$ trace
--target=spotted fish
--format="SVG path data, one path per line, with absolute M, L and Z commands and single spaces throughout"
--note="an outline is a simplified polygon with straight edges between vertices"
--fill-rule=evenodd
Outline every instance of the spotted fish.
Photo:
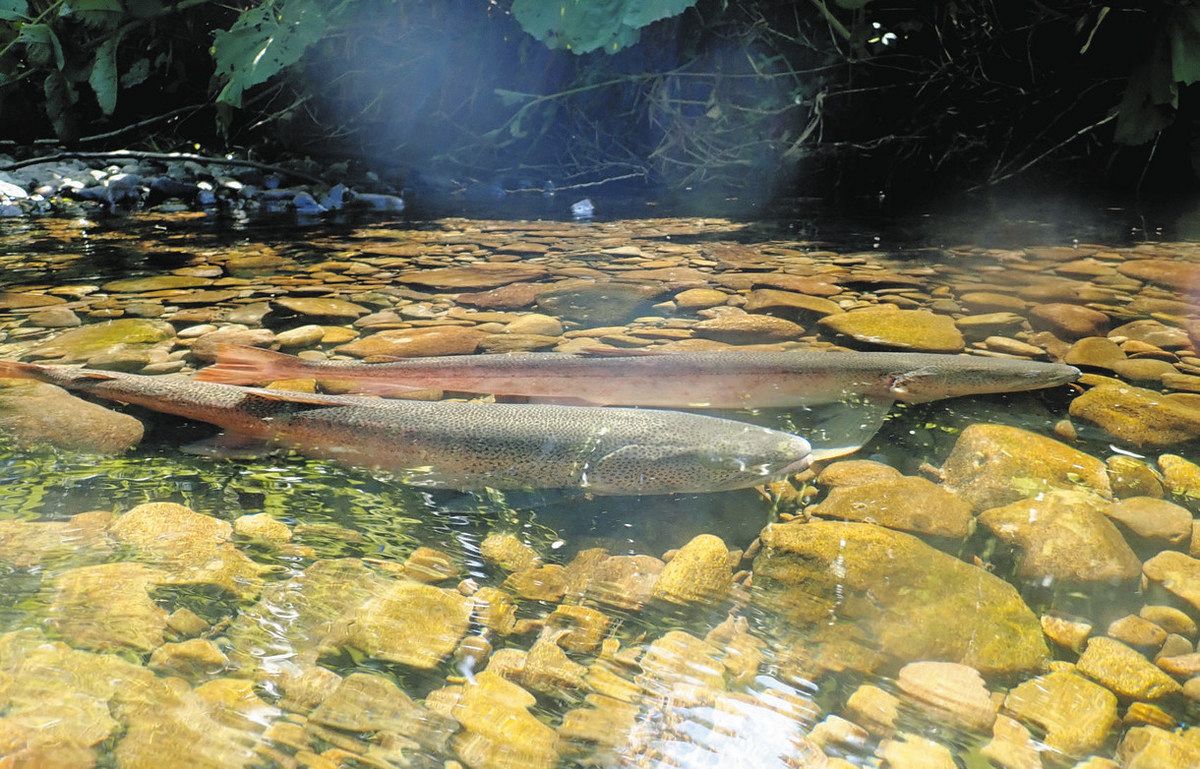
M 654 494 L 721 491 L 758 485 L 803 470 L 811 461 L 809 444 L 799 436 L 726 419 L 669 411 L 548 405 L 403 401 L 364 397 L 303 394 L 201 382 L 181 375 L 149 376 L 84 370 L 74 367 L 0 361 L 0 377 L 29 377 L 113 401 L 132 404 L 221 426 L 228 435 L 278 444 L 305 454 L 393 472 L 413 484 L 461 489 L 581 488 L 596 494 Z

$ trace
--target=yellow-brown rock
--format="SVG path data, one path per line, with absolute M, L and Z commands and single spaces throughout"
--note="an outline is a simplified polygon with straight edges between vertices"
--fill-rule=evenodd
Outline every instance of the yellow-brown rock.
M 914 533 L 957 539 L 968 537 L 974 527 L 971 507 L 967 502 L 924 478 L 914 477 L 898 477 L 833 488 L 820 504 L 807 508 L 806 513 L 816 517 L 875 523 L 886 527 Z
M 872 308 L 827 316 L 819 321 L 819 325 L 834 333 L 848 338 L 863 345 L 888 349 L 944 353 L 956 353 L 962 351 L 965 345 L 962 335 L 951 318 L 924 310 L 905 310 Z
M 940 743 L 912 734 L 902 734 L 898 738 L 887 740 L 880 745 L 876 752 L 883 762 L 881 766 L 885 769 L 957 769 L 957 765 L 950 750 Z
M 254 562 L 231 544 L 232 528 L 230 524 L 173 503 L 147 503 L 131 509 L 116 519 L 108 528 L 109 535 L 122 544 L 134 550 L 141 558 L 161 567 L 169 573 L 165 583 L 186 585 L 212 584 L 240 597 L 254 597 L 262 588 L 262 574 L 269 569 Z
M 142 440 L 144 429 L 142 423 L 135 418 L 82 399 L 55 385 L 24 379 L 0 378 L 0 433 L 19 446 L 52 446 L 63 450 L 103 454 L 118 454 L 135 446 Z
M 110 563 L 67 570 L 56 578 L 49 620 L 52 627 L 75 647 L 100 651 L 132 650 L 138 652 L 149 652 L 163 644 L 167 613 L 150 598 L 149 592 L 169 579 L 164 571 L 139 563 Z
M 1158 585 L 1196 609 L 1200 609 L 1200 560 L 1175 551 L 1164 551 L 1150 559 L 1143 565 L 1143 573 L 1147 580 Z
M 1166 630 L 1151 622 L 1135 615 L 1127 615 L 1113 621 L 1107 628 L 1107 635 L 1141 651 L 1152 655 L 1160 649 L 1167 639 L 1168 634 Z
M 1121 769 L 1190 769 L 1200 765 L 1200 744 L 1181 734 L 1170 732 L 1158 727 L 1150 726 L 1134 727 L 1127 731 L 1117 748 L 1117 756 L 1121 761 Z
M 537 700 L 521 687 L 485 670 L 477 676 L 474 683 L 446 688 L 430 695 L 431 708 L 445 713 L 458 721 L 464 730 L 452 740 L 459 759 L 472 769 L 552 769 L 558 762 L 558 738 L 555 731 L 528 712 Z
M 977 512 L 1017 501 L 1049 489 L 1083 487 L 1105 498 L 1112 497 L 1104 462 L 1065 444 L 1019 428 L 994 424 L 973 424 L 962 432 L 942 468 L 947 488 L 969 502 Z
M 533 548 L 519 539 L 516 535 L 506 532 L 494 532 L 487 535 L 480 545 L 480 555 L 486 563 L 497 566 L 509 572 L 518 572 L 541 565 L 541 559 Z
M 995 720 L 998 708 L 978 671 L 969 666 L 946 662 L 913 662 L 901 668 L 896 679 L 898 688 L 906 695 L 909 701 L 937 720 L 969 730 L 984 732 L 990 730 Z
M 1187 549 L 1192 536 L 1192 515 L 1186 508 L 1161 499 L 1150 497 L 1131 497 L 1116 502 L 1104 510 L 1105 514 L 1132 535 L 1148 544 L 1162 548 Z
M 631 611 L 639 610 L 651 599 L 656 584 L 665 565 L 660 559 L 647 555 L 625 556 L 610 556 L 602 548 L 583 550 L 567 566 L 565 572 L 567 594 L 576 600 L 588 599 L 604 605 Z
M 980 753 L 999 769 L 1043 769 L 1040 754 L 1041 746 L 1027 729 L 1018 722 L 1002 715 L 995 720 L 992 740 L 981 748 Z
M 538 567 L 526 569 L 509 575 L 503 583 L 504 588 L 525 599 L 552 602 L 561 600 L 566 590 L 565 568 L 557 564 L 547 564 Z
M 1139 576 L 1141 564 L 1117 528 L 1103 513 L 1109 502 L 1091 493 L 1059 490 L 982 512 L 978 519 L 995 537 L 1018 551 L 1016 575 L 1022 579 L 1036 581 L 1047 579 L 1072 583 L 1124 582 Z
M 289 542 L 293 534 L 286 524 L 265 513 L 258 514 L 241 516 L 233 522 L 233 530 L 237 535 L 261 542 L 268 543 L 282 543 Z
M 456 592 L 414 582 L 396 581 L 358 607 L 334 622 L 324 645 L 328 647 L 359 650 L 370 658 L 426 669 L 433 668 L 452 653 L 468 628 L 472 607 L 470 599 Z
M 225 654 L 211 641 L 206 639 L 191 639 L 181 642 L 164 644 L 155 650 L 149 660 L 149 667 L 167 675 L 176 675 L 186 678 L 194 678 L 218 672 L 226 667 L 229 661 Z
M 822 470 L 816 478 L 817 484 L 832 488 L 858 485 L 878 481 L 897 479 L 903 477 L 899 471 L 889 465 L 871 460 L 842 460 L 831 464 Z
M 761 535 L 763 547 L 754 562 L 755 601 L 786 616 L 801 628 L 807 623 L 828 623 L 834 620 L 877 644 L 880 650 L 901 661 L 950 661 L 972 666 L 987 676 L 1040 669 L 1049 654 L 1037 619 L 1011 585 L 982 569 L 942 553 L 913 536 L 869 524 L 833 522 L 769 525 Z M 870 600 L 853 599 L 870 594 Z
M 1155 391 L 1123 384 L 1102 384 L 1090 389 L 1073 400 L 1069 410 L 1072 417 L 1092 422 L 1120 441 L 1136 446 L 1160 448 L 1173 446 L 1200 438 L 1200 408 L 1196 408 L 1172 395 L 1165 395 Z
M 1162 483 L 1155 471 L 1143 461 L 1121 455 L 1112 455 L 1105 460 L 1113 493 L 1117 498 L 1140 497 L 1161 498 L 1164 494 Z
M 1181 692 L 1180 685 L 1135 650 L 1114 639 L 1103 637 L 1094 637 L 1089 642 L 1077 665 L 1078 671 L 1099 683 L 1121 698 L 1141 700 L 1153 700 Z
M 1164 485 L 1171 494 L 1200 500 L 1200 465 L 1177 455 L 1165 454 L 1159 457 L 1158 462 L 1159 467 L 1163 474 Z
M 1080 758 L 1101 749 L 1117 722 L 1117 697 L 1107 689 L 1076 674 L 1067 672 L 1052 672 L 1023 683 L 1010 691 L 1004 701 L 1004 711 L 1024 723 L 1035 725 L 1045 733 L 1044 741 L 1047 746 L 1072 758 Z
M 559 646 L 568 651 L 580 653 L 592 653 L 598 649 L 608 630 L 611 620 L 608 616 L 597 610 L 587 606 L 568 604 L 561 604 L 546 619 L 547 628 L 551 630 Z
M 899 718 L 900 698 L 873 685 L 864 684 L 859 686 L 846 702 L 846 716 L 852 721 L 861 725 L 876 736 L 887 736 L 894 732 Z
M 675 556 L 663 569 L 655 586 L 653 594 L 655 598 L 681 604 L 696 603 L 710 603 L 723 600 L 732 585 L 732 565 L 727 546 L 720 538 L 709 534 L 703 534 L 694 538 L 682 547 Z

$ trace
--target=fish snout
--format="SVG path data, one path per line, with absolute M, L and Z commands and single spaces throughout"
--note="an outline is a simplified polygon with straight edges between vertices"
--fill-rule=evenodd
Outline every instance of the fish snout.
M 779 472 L 780 477 L 789 476 L 807 469 L 813 461 L 811 445 L 805 440 L 797 436 L 790 436 L 790 440 L 784 442 L 780 448 L 784 463 Z

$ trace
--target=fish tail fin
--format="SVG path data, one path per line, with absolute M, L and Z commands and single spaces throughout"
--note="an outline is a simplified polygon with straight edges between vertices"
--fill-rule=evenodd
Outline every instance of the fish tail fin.
M 33 379 L 41 381 L 49 381 L 46 370 L 43 366 L 32 363 L 4 360 L 0 360 L 0 378 Z
M 226 384 L 243 385 L 263 384 L 280 379 L 294 378 L 297 371 L 302 370 L 306 366 L 305 362 L 285 353 L 242 345 L 223 345 L 218 350 L 215 364 L 201 370 L 195 375 L 196 380 Z

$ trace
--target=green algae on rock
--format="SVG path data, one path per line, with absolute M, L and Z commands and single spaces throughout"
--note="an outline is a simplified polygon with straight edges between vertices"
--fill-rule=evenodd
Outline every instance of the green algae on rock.
M 60 363 L 74 363 L 83 362 L 97 355 L 123 351 L 146 350 L 175 336 L 174 328 L 166 322 L 147 319 L 118 319 L 83 326 L 65 331 L 35 346 L 29 351 L 28 356 L 39 359 L 53 359 Z
M 1020 721 L 1035 725 L 1045 732 L 1045 745 L 1072 758 L 1081 758 L 1101 749 L 1117 721 L 1117 697 L 1107 689 L 1077 674 L 1063 671 L 1056 671 L 1024 682 L 1010 691 L 1004 701 L 1004 710 Z
M 1093 637 L 1088 643 L 1077 664 L 1079 672 L 1103 685 L 1121 698 L 1136 700 L 1152 700 L 1178 693 L 1181 689 L 1179 684 L 1135 650 L 1114 639 L 1105 637 Z
M 900 661 L 937 660 L 967 664 L 986 675 L 1003 675 L 1040 669 L 1048 660 L 1048 652 L 1037 618 L 1012 586 L 985 571 L 931 548 L 915 537 L 871 524 L 828 522 L 768 526 L 761 535 L 763 549 L 754 561 L 756 600 L 801 624 L 837 618 L 840 622 L 859 625 L 865 637 L 876 640 L 880 649 Z
M 1105 465 L 1100 460 L 1060 442 L 1020 428 L 995 424 L 973 424 L 963 430 L 942 467 L 945 486 L 971 504 L 974 510 L 979 511 L 1013 502 L 1052 488 L 1080 488 L 1091 491 L 1106 499 L 1112 496 Z
M 889 349 L 904 350 L 938 353 L 960 353 L 964 347 L 963 337 L 951 318 L 922 310 L 906 310 L 871 308 L 827 316 L 818 321 L 821 326 L 861 344 Z

